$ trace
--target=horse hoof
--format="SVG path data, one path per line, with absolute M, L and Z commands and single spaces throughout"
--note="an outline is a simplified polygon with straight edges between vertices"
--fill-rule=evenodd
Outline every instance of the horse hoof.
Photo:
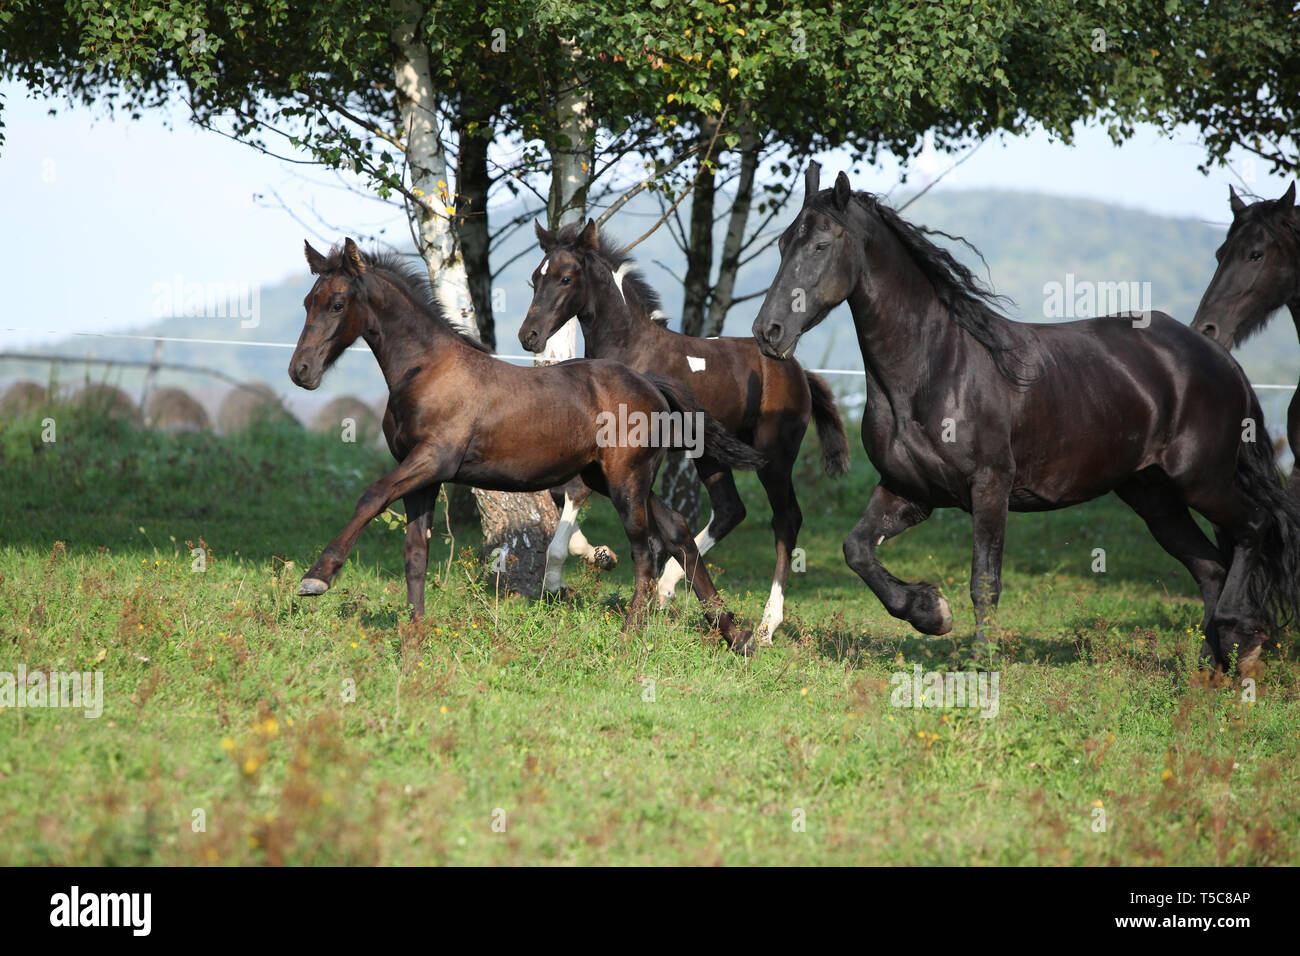
M 773 646 L 773 634 L 769 631 L 762 631 L 762 629 L 756 638 L 756 644 L 761 647 L 768 647 Z
M 954 619 L 948 603 L 945 598 L 935 593 L 933 608 L 922 612 L 912 617 L 911 622 L 916 630 L 922 633 L 933 636 L 940 636 L 948 633 L 953 629 Z
M 607 546 L 597 546 L 588 561 L 597 569 L 606 571 L 614 569 L 617 565 L 618 561 L 617 555 Z
M 755 642 L 753 636 L 753 632 L 749 630 L 739 632 L 731 646 L 731 650 L 737 654 L 744 657 L 752 657 L 755 652 Z
M 305 577 L 301 582 L 297 594 L 300 596 L 318 596 L 326 592 L 329 588 L 329 584 L 321 580 L 309 577 Z

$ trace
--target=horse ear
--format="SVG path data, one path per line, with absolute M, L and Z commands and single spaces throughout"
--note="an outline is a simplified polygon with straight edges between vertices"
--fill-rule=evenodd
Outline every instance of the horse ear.
M 1234 217 L 1238 216 L 1246 208 L 1246 204 L 1236 193 L 1234 188 L 1230 185 L 1229 187 L 1230 197 L 1230 205 Z
M 844 211 L 847 207 L 852 196 L 852 192 L 847 175 L 844 171 L 840 171 L 836 179 L 834 189 L 834 199 L 837 209 Z
M 819 163 L 811 160 L 805 174 L 805 192 L 803 206 L 809 205 L 820 190 L 820 173 L 821 167 Z
M 305 256 L 308 263 L 311 274 L 318 275 L 326 271 L 327 261 L 326 257 L 313 248 L 308 241 L 304 240 Z
M 1278 201 L 1282 208 L 1288 210 L 1295 207 L 1296 191 L 1296 184 L 1294 179 L 1286 192 Z
M 366 264 L 359 249 L 354 241 L 349 237 L 345 239 L 343 261 L 344 271 L 354 275 L 364 274 L 366 270 Z
M 599 252 L 600 246 L 597 225 L 593 219 L 588 219 L 588 222 L 579 235 L 575 246 L 581 251 L 594 253 Z
M 556 242 L 554 234 L 543 228 L 536 219 L 534 222 L 535 232 L 539 245 L 543 252 L 548 254 L 555 248 Z

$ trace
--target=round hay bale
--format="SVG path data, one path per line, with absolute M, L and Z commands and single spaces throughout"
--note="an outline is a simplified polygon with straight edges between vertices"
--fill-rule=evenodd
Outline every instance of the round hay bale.
M 313 417 L 310 426 L 312 431 L 335 437 L 342 437 L 344 433 L 344 420 L 350 419 L 354 426 L 351 431 L 354 441 L 359 444 L 372 444 L 381 433 L 380 419 L 376 418 L 374 411 L 362 401 L 354 397 L 344 396 L 332 400 Z
M 72 398 L 73 406 L 80 410 L 102 415 L 114 420 L 128 421 L 135 424 L 142 424 L 141 412 L 132 399 L 121 388 L 103 383 L 91 383 L 79 390 Z
M 283 405 L 273 390 L 264 383 L 248 383 L 231 390 L 222 401 L 217 414 L 218 430 L 223 435 L 232 435 L 244 430 L 256 420 L 277 420 L 297 423 L 296 419 Z
M 210 418 L 202 405 L 182 389 L 173 387 L 164 387 L 153 390 L 145 404 L 143 417 L 150 428 L 172 432 L 209 430 L 211 426 Z
M 0 413 L 7 417 L 27 414 L 41 409 L 47 402 L 47 389 L 39 384 L 28 381 L 18 381 L 11 384 L 0 398 Z

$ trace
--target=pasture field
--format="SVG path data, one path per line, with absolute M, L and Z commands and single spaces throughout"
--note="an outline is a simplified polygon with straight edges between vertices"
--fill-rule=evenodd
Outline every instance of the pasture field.
M 57 443 L 42 444 L 38 417 L 0 425 L 0 671 L 102 671 L 103 716 L 59 708 L 0 709 L 0 864 L 1294 864 L 1300 861 L 1300 667 L 1293 635 L 1266 649 L 1252 703 L 1239 684 L 1209 688 L 1195 670 L 1201 610 L 1190 578 L 1117 499 L 1010 521 L 998 652 L 978 664 L 999 674 L 998 711 L 894 707 L 892 674 L 971 668 L 970 518 L 946 511 L 883 547 L 883 558 L 898 577 L 941 581 L 958 622 L 953 636 L 927 639 L 891 617 L 843 562 L 840 549 L 875 480 L 851 425 L 853 475 L 835 482 L 816 472 L 816 438 L 809 437 L 800 463 L 806 572 L 793 575 L 778 643 L 747 662 L 701 636 L 698 606 L 686 595 L 639 634 L 619 633 L 632 576 L 626 563 L 607 575 L 569 565 L 573 601 L 556 607 L 498 595 L 484 586 L 474 538 L 433 537 L 427 621 L 405 624 L 401 530 L 373 522 L 330 592 L 317 600 L 294 597 L 300 575 L 348 517 L 359 493 L 389 465 L 384 454 L 284 426 L 258 426 L 238 438 L 152 433 L 92 415 L 58 414 Z M 741 479 L 750 518 L 708 557 L 731 607 L 752 627 L 765 601 L 773 557 L 766 502 L 752 475 Z M 591 541 L 628 551 L 611 506 L 593 498 L 583 527 Z M 193 570 L 192 547 L 209 548 L 205 571 Z M 1106 572 L 1093 572 L 1095 548 L 1105 549 Z

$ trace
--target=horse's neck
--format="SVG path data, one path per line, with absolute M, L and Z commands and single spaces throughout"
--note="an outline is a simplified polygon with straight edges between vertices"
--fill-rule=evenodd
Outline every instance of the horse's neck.
M 937 353 L 950 354 L 975 344 L 950 318 L 929 281 L 901 247 L 890 240 L 886 248 L 878 248 L 868 253 L 867 268 L 848 297 L 868 377 L 888 396 L 891 405 L 906 404 L 905 399 L 931 378 L 930 371 Z
M 439 364 L 479 353 L 449 327 L 428 317 L 403 294 L 394 289 L 386 299 L 383 310 L 376 309 L 377 327 L 364 334 L 390 390 L 417 366 L 427 369 Z
M 612 272 L 603 266 L 590 274 L 597 288 L 578 316 L 583 330 L 588 358 L 616 358 L 633 350 L 653 331 L 653 323 L 639 321 L 634 314 L 630 303 L 615 281 Z

